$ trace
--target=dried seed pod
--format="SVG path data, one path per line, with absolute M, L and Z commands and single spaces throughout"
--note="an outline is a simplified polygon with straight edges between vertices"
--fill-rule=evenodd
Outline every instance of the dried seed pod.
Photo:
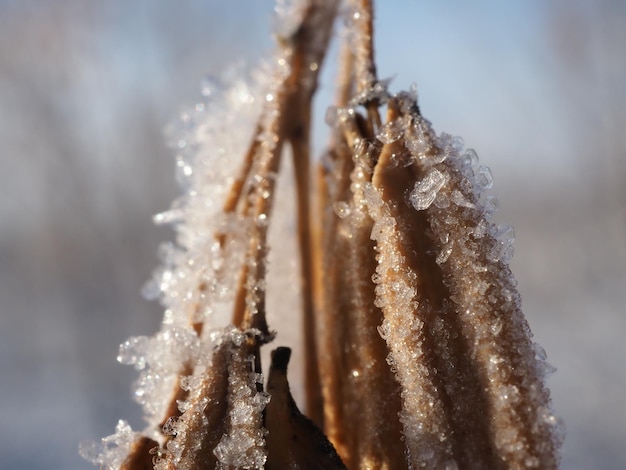
M 321 255 L 321 285 L 322 297 L 319 301 L 321 330 L 320 347 L 320 372 L 325 408 L 325 430 L 349 468 L 403 468 L 407 466 L 405 447 L 402 439 L 401 424 L 397 418 L 401 408 L 400 387 L 386 361 L 388 349 L 377 330 L 383 319 L 382 311 L 376 306 L 375 285 L 372 280 L 376 269 L 375 246 L 370 237 L 373 223 L 364 204 L 363 191 L 364 185 L 371 174 L 363 164 L 364 155 L 355 155 L 355 163 L 348 145 L 337 136 L 330 171 L 323 173 L 324 186 L 333 187 L 333 192 L 325 199 L 326 208 Z
M 141 435 L 121 421 L 116 434 L 103 440 L 104 451 L 88 454 L 92 462 L 112 468 L 137 469 L 258 468 L 446 468 L 557 468 L 560 433 L 542 377 L 542 358 L 537 356 L 507 262 L 512 253 L 512 228 L 490 223 L 495 200 L 484 192 L 493 185 L 489 169 L 478 166 L 474 151 L 464 151 L 460 140 L 436 133 L 421 115 L 412 91 L 393 95 L 377 77 L 373 51 L 372 5 L 370 0 L 349 0 L 349 46 L 344 54 L 338 101 L 327 116 L 334 131 L 331 149 L 317 172 L 317 225 L 312 211 L 309 186 L 311 103 L 338 6 L 334 0 L 310 0 L 301 4 L 298 19 L 279 40 L 279 53 L 265 85 L 248 94 L 236 89 L 225 102 L 246 109 L 258 103 L 260 118 L 247 129 L 254 137 L 246 150 L 234 145 L 242 136 L 228 126 L 240 123 L 240 108 L 202 128 L 219 146 L 217 165 L 207 165 L 206 136 L 199 136 L 197 161 L 183 163 L 192 179 L 185 199 L 160 219 L 177 219 L 181 249 L 169 250 L 158 288 L 167 308 L 162 328 L 153 338 L 132 338 L 121 347 L 120 360 L 143 370 L 136 394 L 146 409 L 150 424 Z M 264 392 L 260 348 L 275 338 L 266 318 L 266 261 L 277 174 L 284 145 L 289 143 L 294 160 L 303 308 L 307 418 L 297 408 L 287 381 L 288 347 L 274 350 Z M 236 148 L 244 155 L 238 174 L 226 150 Z M 216 330 L 211 316 L 232 322 L 232 326 Z
M 300 412 L 290 392 L 287 380 L 287 367 L 291 353 L 291 349 L 282 347 L 272 351 L 272 362 L 270 367 L 267 390 L 272 398 L 266 409 L 266 425 L 269 431 L 267 440 L 268 460 L 266 466 L 267 470 L 291 468 L 324 469 L 342 469 L 346 468 L 332 445 L 321 430 L 309 419 Z
M 381 309 L 384 319 L 379 329 L 388 346 L 390 365 L 400 385 L 402 405 L 400 420 L 411 464 L 426 468 L 556 468 L 560 438 L 534 348 L 503 248 L 510 241 L 499 239 L 482 203 L 484 185 L 480 168 L 474 176 L 458 143 L 445 136 L 437 138 L 408 93 L 389 99 L 386 123 L 379 128 L 376 142 L 368 128 L 359 124 L 358 112 L 344 112 L 344 145 L 351 147 L 354 170 L 345 211 L 351 214 L 335 221 L 336 239 L 346 261 L 335 268 L 344 273 L 360 273 L 372 268 L 368 262 L 376 254 L 377 266 L 373 278 L 376 285 L 375 305 Z M 347 312 L 328 320 L 341 329 L 341 319 L 363 313 L 349 302 L 339 303 L 329 287 L 326 303 L 340 306 Z M 354 227 L 367 226 L 365 211 L 371 216 L 369 232 L 376 245 L 369 248 L 370 254 L 350 259 L 349 253 L 368 248 Z M 354 298 L 355 283 L 348 274 L 338 282 L 338 291 Z M 353 321 L 339 333 L 338 344 L 356 335 L 365 338 Z M 342 444 L 351 439 L 344 428 L 337 447 L 349 456 L 351 450 Z M 347 371 L 340 371 L 331 383 L 346 383 L 349 379 Z M 379 374 L 373 393 L 384 390 L 383 375 Z M 334 395 L 329 394 L 328 406 L 333 414 Z M 346 228 L 353 211 L 360 216 Z M 349 233 L 341 243 L 342 232 Z

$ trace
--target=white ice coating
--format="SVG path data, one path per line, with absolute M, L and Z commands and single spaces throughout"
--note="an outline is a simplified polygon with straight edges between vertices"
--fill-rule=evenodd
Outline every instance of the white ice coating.
M 159 421 L 163 418 L 162 413 L 167 407 L 180 372 L 181 364 L 193 364 L 201 354 L 201 350 L 205 348 L 192 327 L 172 326 L 168 325 L 151 337 L 135 337 L 131 338 L 121 345 L 118 357 L 118 361 L 124 364 L 134 365 L 138 369 L 142 371 L 134 387 L 134 394 L 136 401 L 143 405 L 146 417 Z
M 249 74 L 237 67 L 220 77 L 205 79 L 202 88 L 202 100 L 180 115 L 180 119 L 167 129 L 168 138 L 176 151 L 177 176 L 184 192 L 173 204 L 171 209 L 155 216 L 155 223 L 173 223 L 177 233 L 176 244 L 168 243 L 161 246 L 160 255 L 163 264 L 143 290 L 146 297 L 159 298 L 166 309 L 160 331 L 151 337 L 133 337 L 120 346 L 118 360 L 141 371 L 135 386 L 135 398 L 142 404 L 148 425 L 143 434 L 158 439 L 157 430 L 166 413 L 183 370 L 205 370 L 211 358 L 211 352 L 221 335 L 212 332 L 231 322 L 235 291 L 254 224 L 268 223 L 259 218 L 255 220 L 223 212 L 224 201 L 238 174 L 263 109 L 261 124 L 269 128 L 258 136 L 261 153 L 268 155 L 277 142 L 275 131 L 267 123 L 275 119 L 278 111 L 267 104 L 276 97 L 276 88 L 289 73 L 288 61 L 284 54 L 274 58 L 273 65 L 263 65 Z M 81 451 L 92 461 L 109 468 L 117 468 L 128 453 L 132 442 L 141 435 L 120 424 L 116 434 L 102 440 L 108 448 L 94 455 L 94 449 Z M 247 409 L 234 408 L 230 417 L 236 421 L 249 414 L 251 405 L 261 411 L 266 401 L 254 391 L 243 397 L 245 387 L 233 385 L 233 392 Z M 238 444 L 239 452 L 246 447 L 235 425 L 217 451 L 224 462 L 233 461 L 233 445 Z M 263 443 L 250 441 L 250 451 L 241 455 L 260 465 L 245 468 L 260 468 L 263 451 L 254 451 Z M 182 453 L 175 441 L 170 441 L 167 450 Z M 203 333 L 199 338 L 193 323 L 203 323 Z M 186 379 L 182 384 L 189 387 L 200 382 Z M 253 164 L 262 166 L 267 159 L 259 158 Z M 256 197 L 266 197 L 262 191 L 255 191 Z M 225 242 L 222 247 L 217 239 L 221 234 Z M 265 287 L 250 285 L 250 291 Z M 244 183 L 261 186 L 258 181 Z
M 541 379 L 551 368 L 533 346 L 513 278 L 507 265 L 512 255 L 513 229 L 507 225 L 494 225 L 492 217 L 498 206 L 496 199 L 487 192 L 494 184 L 489 168 L 479 165 L 475 150 L 465 149 L 462 139 L 445 134 L 437 136 L 429 123 L 416 112 L 414 93 L 404 93 L 390 98 L 386 90 L 369 89 L 356 98 L 376 93 L 398 108 L 391 120 L 377 131 L 374 155 L 374 185 L 360 179 L 351 181 L 355 205 L 335 204 L 333 208 L 339 217 L 348 217 L 350 209 L 364 204 L 374 222 L 371 235 L 376 244 L 378 266 L 372 278 L 376 285 L 376 305 L 383 310 L 384 320 L 378 329 L 390 349 L 388 361 L 402 387 L 403 410 L 400 416 L 410 460 L 416 468 L 455 468 L 452 444 L 459 431 L 449 426 L 466 426 L 448 415 L 455 415 L 458 407 L 469 409 L 462 397 L 465 384 L 476 383 L 475 374 L 490 385 L 477 395 L 484 395 L 489 415 L 494 417 L 490 430 L 497 455 L 512 466 L 555 468 L 555 451 L 561 438 L 558 420 L 549 410 L 549 397 Z M 443 303 L 436 310 L 419 289 L 438 277 L 419 271 L 424 254 L 415 252 L 411 222 L 404 204 L 423 214 L 414 218 L 417 230 L 424 222 L 430 225 L 420 244 L 426 243 L 435 263 L 440 266 L 444 289 L 429 295 L 445 295 Z M 356 109 L 361 102 L 355 98 L 346 109 L 334 108 L 327 117 L 332 123 L 351 129 Z M 356 137 L 352 144 L 356 171 L 364 160 L 370 162 L 367 140 Z M 457 359 L 448 347 L 450 335 L 464 337 L 468 344 L 467 359 Z M 475 370 L 462 378 L 455 377 L 454 364 Z M 440 357 L 439 370 L 431 370 L 433 355 Z M 444 318 L 451 315 L 458 319 L 458 325 L 449 322 L 444 325 Z M 453 404 L 444 405 L 442 393 L 452 398 Z M 419 261 L 406 262 L 412 251 Z M 441 370 L 449 363 L 451 371 Z M 520 427 L 520 419 L 529 424 Z M 397 198 L 399 192 L 404 195 L 404 200 Z
M 160 251 L 162 266 L 143 290 L 146 297 L 159 299 L 166 309 L 160 332 L 152 337 L 133 337 L 120 347 L 118 361 L 134 366 L 141 371 L 135 389 L 135 397 L 143 406 L 148 425 L 143 434 L 164 444 L 158 429 L 170 408 L 178 385 L 189 392 L 190 397 L 199 397 L 196 388 L 208 383 L 206 375 L 215 348 L 225 339 L 219 329 L 231 322 L 240 273 L 245 272 L 246 310 L 254 316 L 266 288 L 265 266 L 268 249 L 265 234 L 269 221 L 280 148 L 284 109 L 291 107 L 285 99 L 294 90 L 285 84 L 292 71 L 290 66 L 294 49 L 293 36 L 305 21 L 310 34 L 304 53 L 307 70 L 299 73 L 300 85 L 305 92 L 312 91 L 320 60 L 323 56 L 336 6 L 332 1 L 278 1 L 276 8 L 279 50 L 269 63 L 250 73 L 236 68 L 219 77 L 207 77 L 202 84 L 202 99 L 187 111 L 167 131 L 169 141 L 176 152 L 176 172 L 184 193 L 170 209 L 154 216 L 155 222 L 172 224 L 176 230 L 176 244 L 164 244 Z M 243 363 L 250 365 L 247 358 L 232 361 L 228 371 L 221 372 L 231 380 L 227 394 L 233 405 L 229 410 L 227 428 L 214 452 L 223 467 L 262 468 L 265 458 L 261 413 L 268 398 L 256 392 L 257 373 L 252 377 L 243 372 Z M 184 423 L 190 417 L 201 418 L 201 400 L 178 402 L 184 418 L 168 420 L 165 433 L 178 433 L 174 439 L 169 439 L 163 454 L 180 461 L 199 449 L 183 448 Z M 97 463 L 114 468 L 120 464 L 119 456 L 128 454 L 129 447 L 114 436 L 108 440 L 121 446 L 118 453 L 107 452 Z M 226 207 L 229 195 L 240 194 L 235 205 Z M 281 301 L 277 310 L 289 308 L 290 303 Z M 243 167 L 247 176 L 241 181 Z M 194 421 L 201 428 L 206 424 Z
M 222 212 L 224 200 L 241 166 L 242 158 L 250 144 L 255 124 L 267 93 L 266 73 L 262 69 L 246 76 L 243 70 L 234 69 L 221 78 L 215 78 L 203 84 L 204 100 L 189 110 L 182 113 L 177 125 L 172 125 L 168 130 L 169 138 L 178 150 L 176 157 L 177 167 L 184 170 L 178 175 L 185 192 L 173 205 L 170 211 L 156 217 L 157 221 L 168 220 L 172 211 L 176 216 L 177 245 L 167 244 L 161 250 L 163 267 L 155 273 L 151 291 L 159 296 L 163 304 L 172 313 L 166 321 L 189 326 L 190 321 L 202 321 L 212 315 L 217 326 L 229 323 L 230 311 L 219 304 L 228 304 L 232 297 L 239 265 L 243 262 L 244 247 L 252 221 Z M 228 235 L 228 243 L 222 248 L 216 238 L 217 234 Z
M 212 333 L 214 344 L 213 353 L 205 364 L 196 368 L 192 375 L 182 378 L 180 385 L 182 389 L 189 391 L 187 399 L 177 403 L 182 415 L 168 419 L 163 428 L 163 433 L 170 438 L 161 457 L 156 461 L 155 470 L 192 470 L 203 467 L 214 454 L 219 464 L 223 464 L 225 468 L 262 468 L 266 458 L 264 446 L 266 432 L 262 425 L 262 412 L 269 399 L 266 393 L 256 391 L 256 384 L 262 380 L 262 376 L 253 372 L 253 360 L 246 354 L 244 345 L 247 335 L 233 327 Z M 210 444 L 215 447 L 204 448 Z
M 473 343 L 468 354 L 480 361 L 489 358 L 485 370 L 490 385 L 489 394 L 498 431 L 495 436 L 495 447 L 506 462 L 523 462 L 526 468 L 555 465 L 552 452 L 562 437 L 559 421 L 549 409 L 549 400 L 541 383 L 542 376 L 552 370 L 530 342 L 526 323 L 519 307 L 520 302 L 513 279 L 506 265 L 513 254 L 514 229 L 507 225 L 496 225 L 490 222 L 498 202 L 487 192 L 494 184 L 488 167 L 479 166 L 475 151 L 464 149 L 462 140 L 445 134 L 436 137 L 428 122 L 420 118 L 405 124 L 405 145 L 422 168 L 423 174 L 408 196 L 408 202 L 418 211 L 427 211 L 433 236 L 439 246 L 435 262 L 444 269 L 453 302 L 461 307 L 458 313 L 460 321 L 472 327 Z M 389 361 L 402 385 L 403 410 L 401 415 L 408 451 L 414 464 L 424 468 L 456 468 L 448 441 L 451 436 L 434 377 L 419 358 L 424 354 L 423 324 L 415 317 L 429 317 L 429 306 L 418 304 L 415 287 L 411 280 L 417 274 L 411 272 L 398 248 L 408 235 L 399 230 L 391 209 L 376 188 L 369 186 L 366 191 L 366 199 L 374 224 L 371 236 L 377 243 L 376 303 L 385 313 L 385 319 L 379 330 L 390 348 Z M 517 414 L 523 403 L 531 403 L 533 428 L 527 435 L 548 436 L 545 442 L 529 444 L 520 433 Z M 513 349 L 526 373 L 521 379 L 508 365 Z M 493 318 L 493 311 L 500 311 L 503 318 Z M 435 323 L 428 328 L 438 329 Z
M 379 329 L 381 335 L 390 347 L 388 361 L 402 385 L 403 410 L 400 416 L 410 460 L 424 468 L 443 468 L 447 465 L 452 465 L 452 449 L 446 441 L 450 433 L 445 420 L 445 410 L 437 392 L 437 387 L 426 366 L 420 359 L 426 352 L 424 323 L 416 317 L 415 312 L 420 307 L 416 300 L 417 293 L 413 284 L 417 274 L 406 267 L 401 253 L 394 247 L 402 243 L 400 231 L 396 229 L 396 221 L 391 215 L 387 205 L 373 186 L 369 183 L 364 191 L 370 214 L 374 221 L 372 237 L 377 243 L 377 256 L 378 266 L 374 280 L 376 284 L 376 305 L 385 312 L 385 318 Z
M 243 357 L 239 354 L 234 354 L 232 363 L 229 367 L 229 378 L 228 393 L 230 408 L 228 418 L 228 431 L 223 436 L 213 452 L 225 468 L 233 468 L 258 469 L 263 468 L 267 458 L 267 453 L 265 447 L 265 431 L 262 424 L 263 419 L 262 412 L 269 401 L 269 395 L 256 390 L 257 382 L 262 382 L 262 376 L 249 371 L 249 363 L 254 361 L 254 357 Z
M 161 330 L 151 338 L 132 338 L 121 346 L 118 360 L 143 370 L 135 386 L 135 397 L 143 406 L 149 426 L 157 426 L 162 421 L 182 369 L 192 367 L 208 357 L 212 342 L 209 334 L 200 339 L 191 324 L 203 321 L 216 326 L 229 324 L 237 273 L 243 260 L 243 254 L 251 221 L 222 213 L 222 204 L 240 166 L 261 108 L 264 85 L 262 72 L 247 78 L 234 78 L 244 74 L 242 70 L 232 70 L 223 79 L 215 78 L 203 82 L 203 99 L 189 110 L 182 113 L 178 122 L 168 128 L 168 136 L 177 149 L 176 162 L 180 182 L 185 191 L 168 212 L 156 216 L 156 222 L 175 220 L 177 244 L 164 244 L 160 251 L 163 267 L 157 270 L 144 292 L 159 298 L 166 309 Z M 222 248 L 216 238 L 217 234 L 228 234 L 227 243 Z
M 126 458 L 135 440 L 139 437 L 139 433 L 133 431 L 126 421 L 120 420 L 116 426 L 115 433 L 107 437 L 101 439 L 100 443 L 89 442 L 81 443 L 79 450 L 81 456 L 95 465 L 97 465 L 106 470 L 114 470 L 119 468 Z

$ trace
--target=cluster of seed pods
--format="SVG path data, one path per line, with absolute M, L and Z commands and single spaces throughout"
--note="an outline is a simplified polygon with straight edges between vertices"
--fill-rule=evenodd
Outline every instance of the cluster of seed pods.
M 488 168 L 479 165 L 474 150 L 465 150 L 461 140 L 445 134 L 438 135 L 421 115 L 414 90 L 392 94 L 386 83 L 377 79 L 373 56 L 372 4 L 367 1 L 347 1 L 348 22 L 337 101 L 329 109 L 327 120 L 332 129 L 331 145 L 321 162 L 310 159 L 311 108 L 319 71 L 341 6 L 334 0 L 309 0 L 292 12 L 290 33 L 279 40 L 278 51 L 255 98 L 238 90 L 239 107 L 254 103 L 260 113 L 242 160 L 233 166 L 233 157 L 220 146 L 221 160 L 206 159 L 198 148 L 216 146 L 210 139 L 199 139 L 186 174 L 193 175 L 185 197 L 161 219 L 178 222 L 180 247 L 167 255 L 166 269 L 158 275 L 158 292 L 167 309 L 161 331 L 151 338 L 133 338 L 121 346 L 120 359 L 143 370 L 137 391 L 151 423 L 143 433 L 135 433 L 121 421 L 116 434 L 103 440 L 104 449 L 83 451 L 96 463 L 113 468 L 133 469 L 266 468 L 442 469 L 473 468 L 557 468 L 561 435 L 544 382 L 545 359 L 531 338 L 508 262 L 512 254 L 512 228 L 491 222 L 496 203 L 488 191 L 493 183 Z M 277 175 L 285 147 L 290 147 L 295 172 L 297 227 L 302 305 L 306 411 L 301 414 L 286 382 L 290 350 L 280 346 L 272 352 L 269 369 L 261 364 L 261 349 L 273 340 L 282 325 L 268 325 L 266 309 L 268 229 L 273 219 Z M 218 171 L 221 163 L 236 169 L 222 183 L 224 190 L 203 198 L 208 174 Z M 228 320 L 220 326 L 215 311 L 228 312 Z M 237 132 L 228 125 L 219 132 Z

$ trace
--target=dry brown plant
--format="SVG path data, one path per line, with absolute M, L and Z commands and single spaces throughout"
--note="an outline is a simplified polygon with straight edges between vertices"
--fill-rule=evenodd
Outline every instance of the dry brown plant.
M 219 261 L 210 268 L 196 267 L 207 260 L 189 255 L 184 260 L 204 273 L 177 294 L 188 298 L 180 312 L 170 308 L 153 348 L 169 348 L 178 368 L 167 373 L 154 362 L 143 376 L 147 385 L 170 376 L 163 389 L 170 391 L 153 410 L 155 425 L 139 435 L 122 424 L 105 445 L 118 444 L 116 452 L 90 454 L 96 463 L 130 470 L 146 468 L 167 469 L 234 468 L 488 469 L 557 468 L 561 434 L 543 381 L 544 365 L 540 350 L 533 344 L 509 267 L 511 228 L 492 224 L 491 175 L 486 167 L 478 166 L 475 153 L 447 134 L 437 135 L 421 114 L 413 91 L 392 94 L 377 76 L 373 48 L 373 9 L 370 0 L 346 1 L 344 46 L 336 99 L 328 118 L 333 130 L 331 146 L 321 162 L 310 159 L 311 111 L 318 76 L 340 6 L 335 0 L 309 0 L 292 16 L 299 18 L 289 35 L 281 37 L 256 129 L 237 175 L 231 180 L 220 213 L 221 221 L 208 237 Z M 274 349 L 266 384 L 263 380 L 260 349 L 275 338 L 266 316 L 265 286 L 268 233 L 281 157 L 286 146 L 290 146 L 295 174 L 304 327 L 306 418 L 294 403 L 287 380 L 288 348 Z M 226 283 L 230 293 L 221 297 L 232 310 L 231 326 L 217 332 L 205 313 Z M 145 367 L 145 359 L 134 357 L 129 362 Z

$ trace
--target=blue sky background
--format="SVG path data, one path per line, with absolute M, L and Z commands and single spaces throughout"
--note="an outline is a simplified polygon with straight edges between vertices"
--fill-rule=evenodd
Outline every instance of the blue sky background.
M 129 336 L 155 332 L 162 315 L 160 307 L 142 299 L 138 291 L 158 263 L 157 244 L 173 237 L 169 229 L 153 227 L 150 216 L 167 208 L 176 195 L 173 154 L 164 143 L 162 129 L 182 109 L 199 100 L 202 76 L 219 74 L 232 63 L 257 61 L 271 52 L 272 2 L 257 0 L 150 0 L 91 2 L 80 1 L 0 0 L 0 374 L 0 451 L 5 469 L 92 468 L 77 456 L 77 442 L 109 435 L 120 417 L 141 428 L 140 408 L 132 402 L 130 388 L 136 372 L 115 362 L 117 346 Z M 626 165 L 625 160 L 626 84 L 626 3 L 608 0 L 440 1 L 393 0 L 377 3 L 376 46 L 379 76 L 394 77 L 392 91 L 417 83 L 421 110 L 438 130 L 461 136 L 493 170 L 501 219 L 516 226 L 516 256 L 512 262 L 531 327 L 558 371 L 549 380 L 557 413 L 567 422 L 563 469 L 626 469 L 626 367 L 622 332 L 626 330 Z M 332 92 L 333 67 L 329 64 L 322 76 L 320 99 L 327 103 Z M 324 103 L 317 104 L 316 148 L 324 148 Z

